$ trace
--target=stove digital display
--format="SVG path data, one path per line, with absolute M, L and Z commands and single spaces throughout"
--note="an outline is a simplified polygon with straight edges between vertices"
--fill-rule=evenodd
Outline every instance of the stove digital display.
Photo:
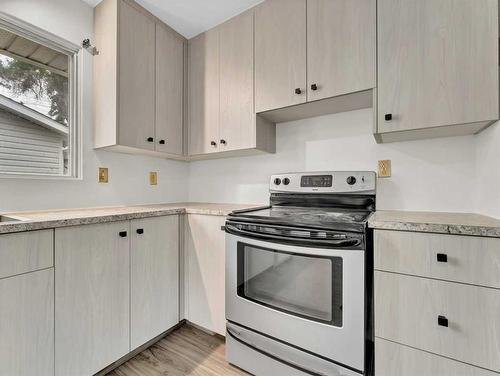
M 307 176 L 302 176 L 301 178 L 301 182 L 300 186 L 303 187 L 332 187 L 333 180 L 333 176 L 331 175 L 311 175 Z

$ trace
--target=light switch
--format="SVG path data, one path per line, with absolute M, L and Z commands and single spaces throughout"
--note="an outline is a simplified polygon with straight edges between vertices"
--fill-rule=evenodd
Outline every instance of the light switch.
M 108 168 L 100 167 L 98 170 L 98 182 L 101 183 L 108 183 Z
M 381 178 L 386 178 L 391 176 L 391 160 L 379 160 L 378 163 L 378 177 Z
M 149 184 L 152 185 L 157 185 L 158 183 L 157 176 L 157 172 L 149 172 Z

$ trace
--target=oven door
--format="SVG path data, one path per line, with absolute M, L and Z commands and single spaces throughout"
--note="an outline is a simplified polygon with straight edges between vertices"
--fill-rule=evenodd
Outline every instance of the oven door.
M 257 240 L 248 233 L 241 235 L 235 231 L 226 234 L 226 319 L 300 349 L 320 356 L 341 365 L 360 372 L 364 369 L 365 310 L 364 303 L 364 253 L 363 249 L 321 248 L 311 246 L 291 244 L 288 238 L 286 244 L 279 243 L 274 235 L 271 242 L 260 236 Z

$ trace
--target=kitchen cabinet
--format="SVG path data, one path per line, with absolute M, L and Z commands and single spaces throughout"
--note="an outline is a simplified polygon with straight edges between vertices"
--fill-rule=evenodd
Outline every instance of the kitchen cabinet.
M 156 139 L 156 151 L 179 155 L 183 155 L 183 137 L 184 131 L 183 125 L 184 59 L 184 47 L 185 43 L 184 38 L 162 24 L 156 23 L 156 105 L 155 109 Z
M 184 232 L 184 304 L 185 318 L 191 323 L 225 336 L 225 233 L 220 229 L 225 223 L 225 216 L 217 216 L 190 214 L 185 217 Z
M 424 0 L 420 1 L 406 0 L 377 0 L 378 50 L 377 125 L 375 135 L 378 141 L 394 141 L 430 137 L 477 133 L 499 117 L 498 34 L 498 0 Z
M 219 139 L 219 105 L 220 99 L 219 76 L 219 33 L 218 29 L 212 29 L 197 36 L 188 42 L 188 94 L 189 154 L 205 154 L 218 151 Z
M 374 231 L 374 264 L 375 358 L 376 374 L 390 375 L 400 375 L 402 370 L 409 370 L 407 375 L 492 375 L 500 371 L 500 354 L 497 344 L 500 338 L 499 321 L 497 313 L 500 308 L 500 287 L 498 283 L 499 266 L 497 255 L 500 249 L 500 239 L 482 237 L 381 230 Z
M 179 219 L 177 215 L 131 220 L 131 269 L 130 283 L 131 289 L 130 300 L 131 306 L 130 316 L 131 351 L 179 323 Z
M 188 50 L 188 100 L 189 156 L 194 159 L 200 159 L 210 155 L 247 154 L 261 151 L 268 152 L 275 152 L 275 125 L 255 114 L 254 99 L 254 11 L 250 10 L 190 40 Z
M 274 123 L 278 123 L 334 113 L 372 107 L 375 83 L 376 41 L 376 0 L 267 0 L 255 8 L 255 90 L 256 112 L 264 118 Z
M 1 279 L 0 286 L 0 375 L 29 376 L 54 376 L 54 268 L 48 268 L 43 270 Z
M 298 104 L 306 102 L 306 40 L 306 0 L 267 0 L 255 8 L 255 109 L 257 113 Z
M 129 240 L 130 223 L 125 221 L 109 223 L 61 228 L 55 230 L 55 327 L 56 376 L 73 375 L 77 376 L 92 375 L 127 354 L 130 349 L 130 248 Z
M 307 0 L 307 96 L 308 101 L 312 101 L 370 89 L 376 87 L 376 0 Z
M 130 153 L 140 153 L 179 159 L 183 159 L 183 131 L 184 45 L 185 39 L 133 1 L 125 0 L 105 0 L 95 7 L 95 40 L 99 53 L 93 57 L 94 65 L 94 107 L 95 147 Z

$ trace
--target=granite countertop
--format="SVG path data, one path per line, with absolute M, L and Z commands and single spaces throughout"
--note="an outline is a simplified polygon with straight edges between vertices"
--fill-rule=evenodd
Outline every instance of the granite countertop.
M 70 226 L 101 223 L 159 216 L 179 214 L 199 214 L 224 216 L 235 210 L 259 207 L 265 205 L 212 203 L 170 203 L 166 204 L 157 204 L 111 207 L 35 211 L 13 212 L 0 213 L 3 216 L 20 220 L 0 222 L 0 234 Z
M 388 211 L 381 210 L 374 213 L 369 219 L 368 223 L 369 227 L 376 229 L 381 229 L 405 231 L 439 233 L 448 234 L 478 236 L 489 237 L 496 237 L 500 238 L 500 219 L 497 219 L 483 215 L 470 213 L 421 212 L 403 211 Z

